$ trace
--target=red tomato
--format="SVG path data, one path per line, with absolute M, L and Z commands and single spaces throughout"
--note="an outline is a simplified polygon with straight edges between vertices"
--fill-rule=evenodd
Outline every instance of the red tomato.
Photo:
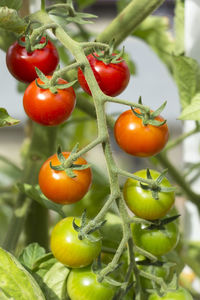
M 6 59 L 7 67 L 11 74 L 18 80 L 26 83 L 30 83 L 38 77 L 36 73 L 35 68 L 36 67 L 42 71 L 45 75 L 49 75 L 53 73 L 56 68 L 59 61 L 58 53 L 54 45 L 50 40 L 47 44 L 43 49 L 34 50 L 33 52 L 28 53 L 25 47 L 21 46 L 17 41 L 10 46 L 8 50 L 6 55 Z M 40 43 L 45 43 L 45 37 L 42 37 Z
M 161 151 L 164 147 L 168 140 L 169 135 L 167 123 L 161 126 L 154 126 L 149 124 L 147 125 L 143 125 L 142 120 L 133 113 L 132 110 L 127 110 L 120 115 L 117 120 L 115 124 L 114 129 L 115 138 L 117 142 L 121 149 L 122 149 L 129 154 L 140 157 L 146 157 L 155 155 Z M 160 115 L 154 119 L 163 122 L 164 120 Z M 140 113 L 140 109 L 135 109 L 136 113 Z
M 42 166 L 39 173 L 39 182 L 40 188 L 43 193 L 46 197 L 54 202 L 62 204 L 70 204 L 78 201 L 86 194 L 90 187 L 92 179 L 91 169 L 89 168 L 81 170 L 76 170 L 72 171 L 78 176 L 72 178 L 67 175 L 65 171 L 59 171 L 55 170 L 50 167 L 50 161 L 53 166 L 59 165 L 60 163 L 56 154 L 55 154 L 45 161 L 45 162 Z M 80 157 L 73 164 L 87 164 L 86 160 Z M 70 152 L 62 152 L 65 158 L 69 158 Z
M 125 89 L 128 84 L 130 77 L 130 73 L 127 65 L 125 61 L 116 64 L 112 63 L 107 64 L 102 61 L 100 61 L 97 59 L 91 54 L 87 56 L 87 57 L 100 88 L 106 95 L 112 96 L 116 96 L 120 94 Z M 80 84 L 84 91 L 91 95 L 91 93 L 83 73 L 81 69 L 79 67 L 78 74 L 78 80 Z
M 63 90 L 59 89 L 57 93 L 53 94 L 49 89 L 45 89 L 39 88 L 36 84 L 34 80 L 27 88 L 24 94 L 23 101 L 24 108 L 27 115 L 34 121 L 42 125 L 51 126 L 58 125 L 67 120 L 70 116 L 75 106 L 76 100 L 76 96 L 74 91 L 72 87 Z M 60 84 L 65 84 L 67 83 L 64 79 L 59 79 L 58 82 Z M 39 78 L 37 83 L 41 84 L 43 83 Z M 46 76 L 50 79 L 52 77 Z

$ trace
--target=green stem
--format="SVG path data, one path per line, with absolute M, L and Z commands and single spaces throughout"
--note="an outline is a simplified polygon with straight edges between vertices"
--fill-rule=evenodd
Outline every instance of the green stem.
M 55 72 L 54 73 L 52 77 L 51 82 L 52 85 L 56 84 L 56 82 L 58 78 L 62 78 L 62 76 L 63 76 L 69 71 L 73 69 L 78 69 L 76 68 L 81 67 L 81 64 L 79 63 L 74 63 L 72 64 L 67 66 Z
M 135 175 L 129 172 L 123 170 L 119 168 L 118 169 L 118 174 L 125 177 L 131 178 L 138 181 L 148 184 L 149 186 L 153 185 L 155 181 L 151 179 L 146 179 Z
M 140 276 L 141 276 L 155 282 L 156 283 L 161 287 L 163 291 L 166 291 L 167 289 L 167 285 L 162 278 L 158 277 L 157 277 L 154 275 L 146 272 L 142 270 L 139 271 Z
M 1 155 L 0 156 L 0 161 L 2 161 L 2 162 L 7 164 L 8 165 L 9 165 L 18 172 L 19 172 L 23 171 L 14 163 L 9 159 Z
M 45 11 L 46 4 L 45 6 L 45 0 L 41 0 L 41 11 Z
M 146 112 L 147 113 L 151 112 L 150 111 L 150 108 L 141 104 L 128 101 L 120 99 L 107 96 L 105 98 L 105 102 L 112 102 L 125 105 L 133 107 L 139 108 Z

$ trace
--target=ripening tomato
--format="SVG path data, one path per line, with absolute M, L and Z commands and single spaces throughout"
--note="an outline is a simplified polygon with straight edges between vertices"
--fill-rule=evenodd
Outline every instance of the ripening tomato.
M 30 83 L 38 77 L 36 73 L 35 68 L 36 67 L 42 71 L 46 75 L 51 75 L 55 70 L 58 64 L 59 60 L 58 52 L 56 48 L 52 42 L 48 40 L 47 45 L 42 49 L 35 50 L 31 52 L 27 52 L 26 48 L 20 45 L 17 41 L 9 47 L 6 55 L 6 59 L 7 67 L 11 74 L 18 80 L 26 83 Z M 45 37 L 42 37 L 40 43 L 45 43 Z M 24 38 L 21 39 L 24 41 Z
M 116 291 L 116 287 L 112 286 L 109 284 L 105 282 L 98 282 L 96 274 L 92 272 L 90 267 L 86 267 L 88 268 L 78 269 L 73 269 L 70 273 L 67 280 L 67 291 L 69 296 L 71 300 L 112 300 L 114 295 Z
M 147 190 L 141 187 L 140 182 L 131 178 L 128 178 L 124 185 L 123 192 L 125 201 L 130 210 L 137 216 L 141 218 L 149 220 L 153 220 L 158 219 L 166 215 L 166 214 L 170 209 L 174 203 L 175 199 L 175 195 L 173 191 L 171 192 L 164 192 L 162 191 L 158 192 L 159 199 L 155 199 L 152 195 L 152 190 Z M 133 174 L 142 178 L 147 179 L 147 175 L 145 169 L 138 171 Z M 160 187 L 171 187 L 170 182 L 165 178 L 161 181 Z M 150 170 L 150 174 L 155 181 L 160 175 L 160 173 L 154 170 Z
M 56 259 L 65 265 L 72 268 L 80 268 L 88 265 L 92 263 L 94 259 L 98 256 L 101 250 L 101 240 L 93 242 L 87 239 L 80 240 L 78 237 L 78 233 L 73 227 L 72 223 L 74 218 L 72 217 L 67 217 L 58 222 L 52 231 L 51 236 L 50 245 L 52 252 Z M 95 239 L 100 238 L 100 235 L 98 231 L 96 231 L 91 234 Z M 81 222 L 80 218 L 75 218 L 75 222 L 79 227 Z
M 38 123 L 45 126 L 53 126 L 58 125 L 67 120 L 70 116 L 75 106 L 76 102 L 76 96 L 73 88 L 71 87 L 64 89 L 59 89 L 56 94 L 52 93 L 49 89 L 43 89 L 37 86 L 34 80 L 27 88 L 24 94 L 23 101 L 24 109 L 29 118 Z M 57 84 L 65 84 L 67 83 L 64 79 L 59 79 Z M 41 84 L 43 83 L 38 77 L 38 83 Z M 48 76 L 46 77 L 50 79 L 52 77 Z
M 47 159 L 42 166 L 39 173 L 39 185 L 41 190 L 46 197 L 54 202 L 62 204 L 70 204 L 79 201 L 86 194 L 90 187 L 92 179 L 91 169 L 89 168 L 81 170 L 75 170 L 73 171 L 76 177 L 72 178 L 67 175 L 65 171 L 55 170 L 50 167 L 50 161 L 53 166 L 60 165 L 60 161 L 55 153 L 54 155 Z M 72 163 L 82 165 L 87 164 L 87 162 L 84 158 L 80 157 Z M 63 156 L 67 159 L 71 152 L 62 152 Z
M 125 61 L 122 61 L 118 63 L 109 63 L 107 64 L 102 61 L 101 61 L 96 58 L 91 54 L 90 53 L 87 57 L 87 58 L 93 71 L 95 77 L 98 83 L 101 90 L 107 95 L 112 96 L 116 96 L 123 92 L 123 91 L 126 87 L 128 84 L 130 77 L 130 73 L 127 65 Z M 79 67 L 78 72 L 78 79 L 79 83 L 85 92 L 87 92 L 91 96 L 91 92 L 81 69 Z M 98 56 L 96 53 L 94 55 Z
M 160 296 L 156 294 L 152 294 L 148 299 L 149 300 L 180 300 L 193 300 L 193 298 L 189 292 L 186 289 L 182 288 L 178 288 L 177 290 L 169 291 L 163 296 L 161 298 Z
M 152 254 L 156 256 L 160 256 L 164 255 L 170 251 L 174 249 L 178 242 L 179 238 L 179 231 L 176 222 L 172 222 L 165 225 L 164 226 L 165 229 L 148 229 L 148 225 L 135 224 L 132 224 L 132 230 L 134 243 L 138 246 Z
M 143 125 L 142 119 L 138 117 L 134 114 L 132 110 L 127 110 L 121 114 L 118 118 L 115 123 L 114 129 L 114 133 L 116 141 L 122 150 L 129 154 L 140 157 L 147 157 L 152 156 L 160 152 L 164 147 L 168 140 L 169 135 L 168 128 L 166 123 L 160 126 L 156 126 L 148 124 L 149 125 Z M 165 121 L 160 115 L 154 119 L 161 122 Z M 140 109 L 133 109 L 138 113 L 140 114 Z

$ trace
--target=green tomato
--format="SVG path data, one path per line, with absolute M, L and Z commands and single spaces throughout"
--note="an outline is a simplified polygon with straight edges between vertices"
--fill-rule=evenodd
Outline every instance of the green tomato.
M 126 182 L 123 189 L 124 198 L 127 205 L 132 212 L 137 216 L 141 218 L 149 220 L 153 220 L 158 219 L 166 215 L 166 214 L 170 209 L 174 203 L 175 199 L 175 195 L 174 192 L 158 192 L 159 199 L 154 199 L 151 191 L 142 188 L 139 181 L 129 178 Z M 146 169 L 134 173 L 134 175 L 138 176 L 142 178 L 147 179 Z M 171 185 L 165 177 L 161 182 L 160 187 L 171 187 Z M 154 180 L 159 177 L 160 173 L 154 170 L 150 170 L 151 175 Z
M 166 300 L 193 300 L 193 298 L 190 293 L 186 290 L 182 288 L 177 289 L 179 290 L 171 291 L 167 292 L 163 297 L 161 297 L 156 294 L 152 294 L 148 299 L 149 300 L 161 300 L 159 299 Z
M 109 284 L 105 282 L 98 282 L 97 280 L 97 276 L 96 274 L 92 272 L 90 267 L 79 269 L 74 269 L 71 271 L 69 276 L 67 280 L 67 291 L 69 296 L 71 300 L 112 300 L 114 295 L 116 291 L 116 287 L 112 286 Z
M 164 255 L 170 251 L 175 248 L 175 247 L 178 242 L 179 237 L 179 233 L 178 228 L 175 222 L 172 222 L 165 225 L 165 229 L 164 230 L 152 229 L 154 230 L 146 229 L 149 227 L 144 225 L 138 224 L 132 224 L 132 230 L 134 243 L 138 246 L 156 256 L 160 256 Z
M 78 233 L 73 227 L 72 223 L 74 218 L 72 217 L 67 217 L 58 222 L 54 228 L 51 234 L 51 249 L 53 254 L 57 260 L 69 267 L 73 268 L 77 268 L 86 266 L 92 263 L 94 259 L 98 256 L 101 250 L 101 241 L 93 242 L 87 239 L 80 240 L 78 237 Z M 94 236 L 93 237 L 97 238 L 101 237 L 98 231 L 96 231 L 90 235 Z M 79 227 L 81 222 L 80 218 L 75 218 L 75 222 Z

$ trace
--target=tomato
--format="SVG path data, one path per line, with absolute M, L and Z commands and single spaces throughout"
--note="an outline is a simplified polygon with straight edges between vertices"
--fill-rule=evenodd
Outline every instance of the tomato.
M 47 44 L 43 49 L 34 50 L 33 52 L 27 52 L 26 48 L 22 46 L 16 41 L 15 43 L 10 46 L 8 50 L 6 55 L 6 59 L 7 67 L 11 74 L 18 80 L 26 83 L 30 83 L 38 77 L 36 73 L 35 68 L 36 67 L 42 71 L 45 75 L 49 75 L 53 73 L 57 66 L 59 61 L 58 53 L 54 45 L 50 40 Z M 45 43 L 45 37 L 42 37 L 40 43 Z M 21 39 L 24 41 L 24 38 Z
M 39 173 L 39 185 L 41 190 L 46 197 L 54 202 L 62 204 L 70 204 L 78 201 L 86 194 L 90 187 L 92 179 L 91 169 L 89 168 L 81 170 L 75 170 L 73 171 L 76 177 L 72 178 L 67 175 L 65 171 L 55 170 L 50 167 L 50 161 L 53 167 L 60 164 L 60 161 L 59 161 L 56 153 L 54 155 L 47 159 L 42 166 Z M 82 165 L 87 164 L 86 160 L 80 157 L 72 163 Z M 71 152 L 62 152 L 63 156 L 67 159 Z
M 146 225 L 136 224 L 132 224 L 132 230 L 134 243 L 139 247 L 143 249 L 156 256 L 160 256 L 164 255 L 173 249 L 174 249 L 178 242 L 179 238 L 179 233 L 177 225 L 175 222 L 171 222 L 163 226 L 166 228 L 162 230 L 158 229 L 148 229 Z
M 166 123 L 160 126 L 154 126 L 149 124 L 143 125 L 142 119 L 135 115 L 132 110 L 127 110 L 121 114 L 118 118 L 115 123 L 114 129 L 114 133 L 116 141 L 122 150 L 129 154 L 140 157 L 147 157 L 152 156 L 160 152 L 164 147 L 168 140 L 169 134 L 168 127 Z M 160 115 L 154 119 L 161 122 L 165 121 Z M 137 113 L 141 113 L 139 109 L 134 109 Z
M 97 280 L 97 276 L 96 274 L 92 272 L 90 267 L 86 267 L 88 268 L 78 269 L 74 269 L 71 271 L 67 280 L 67 291 L 69 296 L 71 300 L 112 300 L 114 295 L 116 291 L 116 287 L 112 286 L 105 282 L 98 282 Z
M 101 61 L 96 58 L 91 54 L 90 53 L 87 57 L 93 72 L 101 90 L 107 95 L 112 96 L 116 96 L 123 92 L 123 91 L 126 87 L 128 84 L 130 77 L 130 73 L 127 65 L 125 61 L 122 61 L 116 64 L 112 63 L 107 64 L 102 61 Z M 78 79 L 79 83 L 85 92 L 86 92 L 91 95 L 91 92 L 82 71 L 79 67 L 78 72 Z M 98 56 L 96 53 L 94 55 Z
M 65 265 L 72 268 L 80 268 L 88 265 L 92 263 L 94 259 L 98 256 L 101 250 L 101 240 L 94 242 L 92 242 L 86 238 L 81 241 L 78 237 L 78 233 L 73 227 L 72 223 L 74 218 L 72 217 L 67 217 L 58 222 L 52 231 L 51 236 L 50 244 L 52 252 L 56 259 Z M 100 235 L 98 231 L 94 231 L 91 235 L 96 238 L 100 238 Z M 81 222 L 80 218 L 75 218 L 75 222 L 79 227 Z
M 24 109 L 27 115 L 34 121 L 42 125 L 49 126 L 53 126 L 58 125 L 67 120 L 70 116 L 75 106 L 76 100 L 76 96 L 74 91 L 72 87 L 65 89 L 59 89 L 57 93 L 53 94 L 49 89 L 45 89 L 39 88 L 36 84 L 34 80 L 27 88 L 24 94 L 23 101 Z M 58 82 L 60 84 L 65 84 L 67 83 L 64 79 L 59 79 Z M 41 84 L 43 83 L 39 78 L 37 83 Z M 46 76 L 50 79 L 52 77 Z
M 154 199 L 152 195 L 152 190 L 147 190 L 142 188 L 139 181 L 129 178 L 125 183 L 123 190 L 124 198 L 127 205 L 132 212 L 137 216 L 144 219 L 153 220 L 158 219 L 166 215 L 167 212 L 169 211 L 175 200 L 174 192 L 158 192 L 159 199 Z M 145 179 L 147 178 L 146 171 L 145 169 L 136 172 L 133 174 Z M 160 187 L 171 187 L 171 185 L 165 177 L 161 182 Z M 155 180 L 159 177 L 160 173 L 154 170 L 150 170 L 151 176 Z
M 193 300 L 193 298 L 190 293 L 186 290 L 182 288 L 180 288 L 174 291 L 170 291 L 166 293 L 163 297 L 161 297 L 156 294 L 152 294 L 148 299 L 149 300 L 161 300 L 159 299 L 168 300 Z

